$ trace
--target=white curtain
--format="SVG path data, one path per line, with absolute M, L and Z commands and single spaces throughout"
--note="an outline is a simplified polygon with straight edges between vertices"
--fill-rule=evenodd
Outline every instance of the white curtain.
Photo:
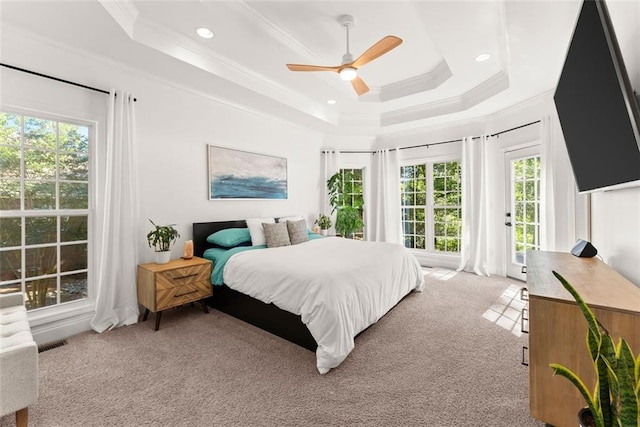
M 370 211 L 370 222 L 367 226 L 369 232 L 368 239 L 374 241 L 397 243 L 402 243 L 402 236 L 400 212 L 400 180 L 399 149 L 384 149 L 375 152 L 372 170 L 372 205 Z
M 340 170 L 340 152 L 335 150 L 325 150 L 323 157 L 323 170 L 322 181 L 320 184 L 320 190 L 322 195 L 321 202 L 322 204 L 321 209 L 321 213 L 325 215 L 331 216 L 331 206 L 329 202 L 327 183 L 330 177 Z M 333 221 L 335 224 L 335 218 Z
M 488 255 L 487 237 L 488 227 L 488 193 L 487 144 L 491 138 L 487 136 L 483 136 L 474 142 L 472 137 L 463 138 L 462 143 L 462 228 L 461 257 L 458 271 L 464 270 L 480 275 L 488 275 L 487 261 Z
M 541 215 L 540 222 L 541 226 L 540 235 L 540 245 L 542 250 L 555 250 L 556 245 L 555 240 L 555 234 L 556 228 L 554 210 L 555 212 L 554 176 L 553 169 L 554 171 L 556 161 L 554 151 L 554 130 L 552 121 L 550 116 L 544 116 L 541 120 L 541 172 L 540 199 L 542 204 L 540 215 Z
M 576 198 L 577 194 L 575 182 L 559 122 L 555 113 L 541 117 L 541 220 L 540 245 L 542 250 L 557 251 L 569 251 L 575 242 L 576 236 L 575 220 L 576 216 Z
M 139 235 L 137 227 L 138 222 L 135 128 L 134 101 L 132 94 L 112 90 L 109 96 L 109 102 L 106 135 L 106 164 L 104 194 L 99 215 L 102 225 L 97 241 L 99 245 L 98 268 L 98 285 L 96 313 L 91 322 L 92 329 L 100 333 L 121 326 L 136 323 L 139 315 L 136 291 L 137 248 Z

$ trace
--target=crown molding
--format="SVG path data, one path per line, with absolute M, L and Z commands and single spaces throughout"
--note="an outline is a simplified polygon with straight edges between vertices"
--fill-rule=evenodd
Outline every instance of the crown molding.
M 453 75 L 447 63 L 444 59 L 434 67 L 430 72 L 380 87 L 371 88 L 370 92 L 360 97 L 360 100 L 367 102 L 384 102 L 415 94 L 432 90 L 440 86 Z
M 383 127 L 414 121 L 420 120 L 466 110 L 475 105 L 505 90 L 509 87 L 509 80 L 507 74 L 501 71 L 463 94 L 438 101 L 382 113 L 380 121 Z
M 376 143 L 386 143 L 390 141 L 396 141 L 400 139 L 424 138 L 425 134 L 445 129 L 460 128 L 481 124 L 484 126 L 484 132 L 491 133 L 500 130 L 494 128 L 492 124 L 496 122 L 512 117 L 516 115 L 527 114 L 531 116 L 530 119 L 535 120 L 539 111 L 545 111 L 552 107 L 554 90 L 548 90 L 537 95 L 492 113 L 465 119 L 461 119 L 415 128 L 379 135 L 376 139 Z
M 262 95 L 305 113 L 312 117 L 332 125 L 338 125 L 338 114 L 334 111 L 315 101 L 302 96 L 286 87 L 227 58 L 216 54 L 202 46 L 191 38 L 162 25 L 138 16 L 135 21 L 130 31 L 122 27 L 132 40 L 173 57 L 179 60 Z M 127 26 L 131 21 L 126 21 Z M 112 13 L 108 8 L 108 13 Z M 114 17 L 119 24 L 121 23 Z
M 231 3 L 231 4 L 239 9 L 259 27 L 272 36 L 276 40 L 300 56 L 312 61 L 322 61 L 322 58 L 309 49 L 290 34 L 272 21 L 244 0 L 237 0 Z
M 118 24 L 127 33 L 129 37 L 133 38 L 133 34 L 134 26 L 138 18 L 139 11 L 131 0 L 97 0 L 100 4 Z
M 264 118 L 298 129 L 315 132 L 323 133 L 318 127 L 305 122 L 305 118 L 289 119 L 273 111 L 257 107 L 251 104 L 239 102 L 223 96 L 213 95 L 178 82 L 174 79 L 169 79 L 158 75 L 107 57 L 54 41 L 22 28 L 7 24 L 3 24 L 3 35 L 5 30 L 10 30 L 13 35 L 21 40 L 31 40 L 39 46 L 49 50 L 56 50 L 75 57 L 80 58 L 86 62 L 89 58 L 99 68 L 115 70 L 138 78 L 142 78 L 156 84 L 195 96 L 257 117 Z M 95 80 L 81 80 L 83 84 L 100 87 L 106 90 L 113 88 L 113 84 Z M 33 68 L 32 64 L 20 62 L 15 64 L 27 68 Z M 77 117 L 83 117 L 83 113 L 78 113 Z M 144 103 L 144 97 L 138 101 Z

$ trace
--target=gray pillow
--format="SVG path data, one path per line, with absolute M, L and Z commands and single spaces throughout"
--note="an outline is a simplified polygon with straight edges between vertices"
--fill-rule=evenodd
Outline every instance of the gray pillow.
M 286 223 L 262 223 L 263 228 L 267 247 L 270 248 L 285 246 L 290 246 L 291 244 Z
M 309 239 L 307 229 L 306 222 L 303 218 L 302 220 L 294 221 L 287 220 L 286 222 L 289 236 L 290 242 L 293 245 L 308 241 Z

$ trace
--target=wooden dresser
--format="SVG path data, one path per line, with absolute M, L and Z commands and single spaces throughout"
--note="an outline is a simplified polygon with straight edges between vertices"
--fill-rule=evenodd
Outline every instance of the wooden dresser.
M 640 289 L 597 258 L 578 258 L 568 253 L 529 251 L 527 255 L 527 283 L 529 295 L 529 334 L 530 404 L 531 416 L 555 427 L 578 426 L 577 413 L 586 403 L 574 386 L 565 378 L 553 376 L 549 363 L 560 363 L 577 373 L 585 382 L 592 392 L 595 381 L 593 366 L 586 345 L 587 325 L 583 315 L 572 298 L 551 271 L 555 271 L 564 277 L 580 294 L 613 338 L 616 344 L 620 336 L 628 341 L 635 355 L 640 352 Z
M 212 269 L 212 262 L 202 258 L 194 257 L 188 260 L 176 259 L 164 264 L 149 263 L 139 265 L 137 275 L 137 292 L 138 302 L 146 308 L 143 319 L 145 321 L 150 311 L 156 313 L 155 331 L 159 329 L 162 310 L 200 300 L 204 311 L 209 312 L 203 299 L 212 295 L 211 275 Z

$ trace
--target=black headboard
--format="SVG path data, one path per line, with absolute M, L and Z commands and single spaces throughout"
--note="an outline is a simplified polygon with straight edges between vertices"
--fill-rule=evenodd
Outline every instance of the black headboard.
M 232 228 L 246 228 L 247 226 L 245 220 L 236 220 L 232 221 L 208 222 L 193 223 L 193 230 L 194 252 L 195 256 L 201 257 L 206 249 L 213 246 L 206 241 L 209 235 L 223 229 Z

